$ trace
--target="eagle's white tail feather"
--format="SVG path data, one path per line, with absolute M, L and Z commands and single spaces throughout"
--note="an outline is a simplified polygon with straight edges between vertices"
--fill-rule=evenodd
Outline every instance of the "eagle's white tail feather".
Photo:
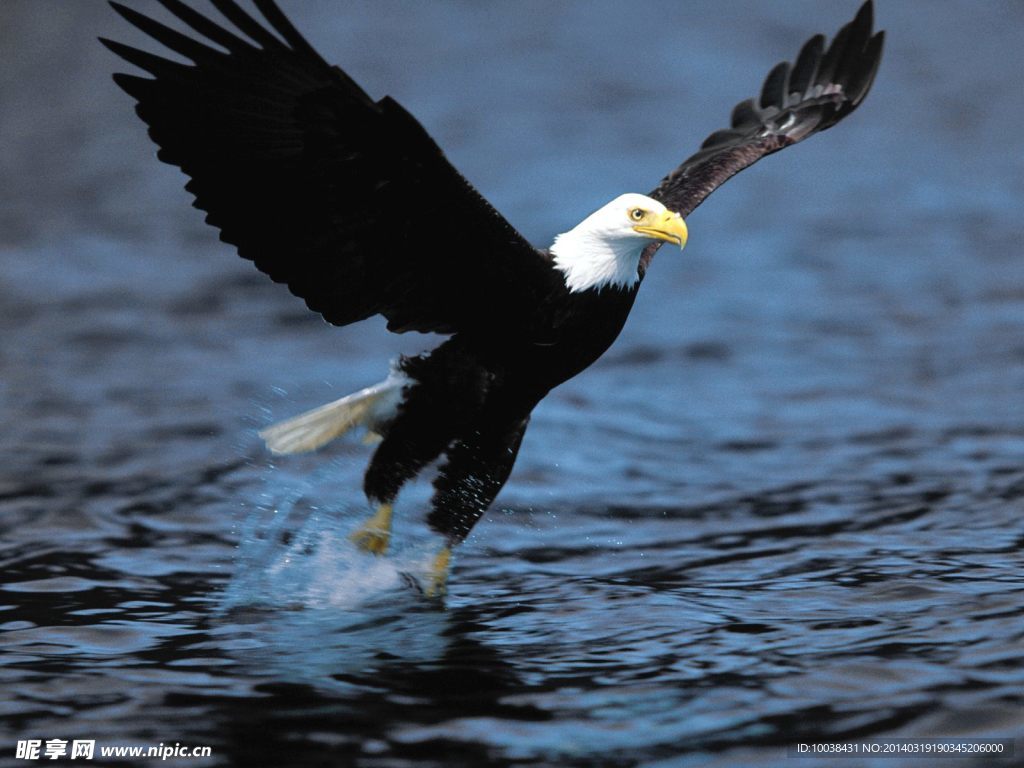
M 402 388 L 410 381 L 401 373 L 393 373 L 386 380 L 347 396 L 261 430 L 259 435 L 274 454 L 291 454 L 312 451 L 356 427 L 364 426 L 375 433 L 375 428 L 385 423 L 394 416 L 401 398 Z

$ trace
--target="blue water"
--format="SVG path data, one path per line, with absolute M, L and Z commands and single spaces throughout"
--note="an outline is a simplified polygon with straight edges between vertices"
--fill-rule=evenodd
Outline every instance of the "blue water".
M 0 5 L 0 591 L 0 764 L 12 763 L 17 739 L 86 738 L 101 744 L 209 744 L 213 757 L 186 765 L 779 766 L 795 741 L 911 737 L 1017 738 L 1018 761 L 1024 742 L 1024 270 L 1021 6 L 1007 2 L 880 2 L 879 23 L 891 32 L 880 78 L 863 108 L 839 128 L 744 172 L 691 217 L 687 251 L 659 253 L 623 337 L 594 368 L 556 391 L 537 409 L 512 480 L 456 559 L 445 604 L 427 604 L 408 585 L 436 546 L 421 522 L 422 486 L 401 499 L 395 555 L 381 561 L 352 551 L 345 538 L 365 510 L 358 487 L 369 450 L 353 439 L 316 456 L 272 460 L 255 437 L 259 427 L 380 379 L 391 356 L 433 345 L 431 337 L 387 335 L 379 321 L 332 329 L 222 246 L 189 206 L 178 171 L 158 164 L 128 101 L 108 80 L 115 60 L 93 41 L 100 34 L 141 42 L 103 3 L 7 0 Z M 834 29 L 854 12 L 853 2 L 752 3 L 284 3 L 311 40 L 376 95 L 391 93 L 420 118 L 469 178 L 538 245 L 618 193 L 650 189 L 812 32 Z M 906 760 L 852 758 L 841 764 L 893 766 Z

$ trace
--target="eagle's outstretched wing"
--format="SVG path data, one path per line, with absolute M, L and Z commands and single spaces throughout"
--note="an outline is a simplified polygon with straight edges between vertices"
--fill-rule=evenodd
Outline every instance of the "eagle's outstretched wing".
M 226 242 L 332 322 L 341 326 L 380 312 L 394 331 L 416 330 L 449 333 L 469 327 L 498 326 L 529 310 L 550 269 L 537 251 L 457 172 L 416 119 L 389 97 L 374 102 L 343 70 L 328 65 L 270 0 L 253 0 L 263 19 L 258 20 L 231 0 L 210 0 L 234 29 L 219 24 L 178 0 L 159 0 L 164 7 L 206 40 L 194 39 L 116 2 L 110 4 L 129 22 L 194 65 L 174 62 L 113 41 L 102 40 L 112 51 L 154 77 L 115 74 L 115 82 L 138 101 L 137 113 L 148 124 L 162 161 L 179 166 L 191 178 L 186 187 Z
M 851 22 L 842 27 L 826 50 L 824 35 L 816 35 L 806 42 L 794 63 L 780 62 L 767 76 L 758 99 L 749 99 L 738 104 L 732 112 L 731 127 L 711 134 L 698 151 L 667 176 L 650 196 L 686 217 L 710 194 L 735 174 L 764 157 L 831 127 L 848 115 L 861 103 L 870 88 L 880 63 L 884 32 L 872 34 L 873 12 L 871 0 L 866 1 Z

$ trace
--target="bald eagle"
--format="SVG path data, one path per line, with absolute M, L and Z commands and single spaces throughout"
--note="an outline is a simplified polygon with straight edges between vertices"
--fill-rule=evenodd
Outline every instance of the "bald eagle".
M 190 36 L 115 2 L 110 3 L 123 18 L 192 64 L 179 63 L 111 40 L 100 39 L 111 50 L 152 77 L 115 73 L 114 81 L 133 98 L 162 159 L 191 177 L 185 187 L 224 241 L 334 325 L 344 326 L 380 313 L 392 332 L 433 332 L 449 337 L 426 355 L 399 358 L 381 383 L 264 430 L 260 433 L 273 453 L 307 452 L 358 426 L 380 441 L 365 473 L 364 492 L 375 512 L 351 538 L 363 550 L 382 555 L 389 545 L 393 503 L 404 484 L 439 459 L 428 523 L 445 540 L 423 587 L 429 596 L 444 593 L 451 548 L 462 542 L 508 480 L 532 411 L 550 390 L 586 369 L 606 351 L 620 333 L 655 253 L 664 242 L 683 248 L 688 236 L 685 218 L 724 181 L 761 158 L 831 127 L 855 110 L 869 91 L 880 61 L 884 33 L 874 33 L 870 0 L 826 47 L 822 34 L 808 39 L 793 63 L 781 62 L 770 71 L 759 94 L 734 108 L 729 127 L 714 133 L 649 194 L 622 194 L 555 239 L 547 250 L 535 249 L 463 178 L 416 119 L 391 97 L 374 100 L 342 70 L 326 63 L 271 0 L 253 0 L 259 19 L 232 0 L 210 0 L 224 18 L 219 23 L 179 0 L 158 1 L 197 35 Z

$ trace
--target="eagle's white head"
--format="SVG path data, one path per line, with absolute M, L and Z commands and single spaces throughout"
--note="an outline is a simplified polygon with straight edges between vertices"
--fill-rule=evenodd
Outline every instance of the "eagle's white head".
M 629 193 L 620 196 L 596 211 L 571 230 L 556 237 L 550 249 L 555 267 L 563 273 L 567 287 L 572 293 L 609 287 L 631 288 L 639 279 L 638 269 L 642 252 L 652 241 L 667 241 L 684 247 L 688 236 L 687 227 L 680 214 L 667 210 L 663 204 L 644 195 Z

